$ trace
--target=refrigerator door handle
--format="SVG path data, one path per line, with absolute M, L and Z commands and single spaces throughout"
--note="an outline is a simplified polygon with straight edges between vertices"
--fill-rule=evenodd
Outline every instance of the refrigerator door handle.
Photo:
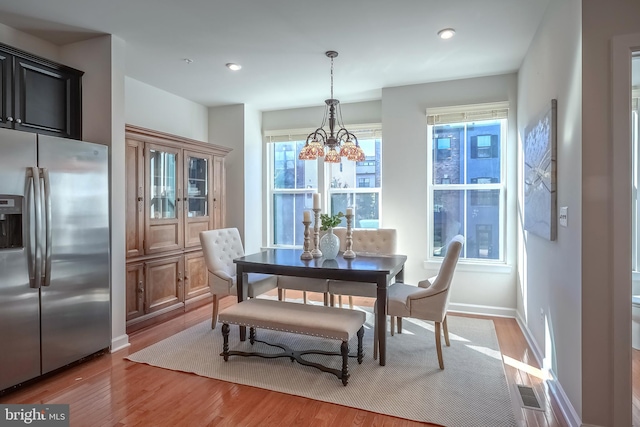
M 41 238 L 42 222 L 41 192 L 40 187 L 40 177 L 39 168 L 35 167 L 30 167 L 30 176 L 33 182 L 34 195 L 35 219 L 34 237 L 35 239 L 35 259 L 33 273 L 33 280 L 31 283 L 31 287 L 36 288 L 41 288 L 42 268 L 42 260 L 41 262 L 42 253 L 40 243 Z
M 52 219 L 51 206 L 50 181 L 49 170 L 46 168 L 41 168 L 44 182 L 44 199 L 45 221 L 45 228 L 46 236 L 45 247 L 44 266 L 43 281 L 42 286 L 49 286 L 51 281 L 51 268 L 52 234 L 51 217 Z

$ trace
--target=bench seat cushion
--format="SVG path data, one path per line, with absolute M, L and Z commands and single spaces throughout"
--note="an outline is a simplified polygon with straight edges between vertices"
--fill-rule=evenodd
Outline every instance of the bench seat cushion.
M 289 332 L 346 341 L 355 336 L 364 323 L 366 316 L 364 312 L 360 311 L 330 307 L 262 299 L 250 299 L 227 308 L 219 314 L 219 322 L 224 323 Z

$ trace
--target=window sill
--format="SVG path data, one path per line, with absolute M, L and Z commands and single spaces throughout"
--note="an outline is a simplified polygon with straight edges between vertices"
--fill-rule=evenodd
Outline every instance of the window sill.
M 514 266 L 503 263 L 478 262 L 461 260 L 457 262 L 456 271 L 486 273 L 507 274 L 511 274 Z M 439 270 L 441 263 L 440 261 L 423 261 L 423 269 L 428 270 L 435 271 Z

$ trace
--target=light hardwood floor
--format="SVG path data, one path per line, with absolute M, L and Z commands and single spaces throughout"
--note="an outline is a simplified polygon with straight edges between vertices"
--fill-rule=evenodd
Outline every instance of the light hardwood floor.
M 104 355 L 0 397 L 0 403 L 70 403 L 71 426 L 217 426 L 390 426 L 395 427 L 432 426 L 425 424 L 289 395 L 153 367 L 124 360 L 127 355 L 210 318 L 210 304 L 158 325 L 130 334 L 131 347 L 115 353 Z M 539 369 L 523 335 L 514 319 L 492 318 L 495 325 L 509 385 L 516 383 L 531 385 L 544 400 L 545 411 L 521 409 L 525 426 L 553 427 L 566 426 L 558 407 L 551 399 L 547 388 L 539 375 Z M 371 305 L 372 299 L 355 298 L 354 304 Z M 221 309 L 235 302 L 233 296 L 222 300 Z M 300 294 L 289 291 L 286 298 L 298 298 Z M 634 403 L 639 398 L 634 393 Z M 423 339 L 434 339 L 430 336 Z

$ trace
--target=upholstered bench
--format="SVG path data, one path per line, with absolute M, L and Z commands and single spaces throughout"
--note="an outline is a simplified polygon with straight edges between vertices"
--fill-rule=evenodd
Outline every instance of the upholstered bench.
M 362 341 L 364 332 L 365 312 L 338 308 L 263 299 L 249 299 L 232 306 L 219 313 L 219 321 L 222 325 L 223 343 L 223 350 L 221 354 L 226 362 L 230 356 L 258 356 L 266 358 L 288 357 L 306 366 L 311 366 L 326 372 L 334 374 L 346 386 L 350 375 L 348 371 L 348 357 L 356 357 L 360 365 L 363 359 Z M 318 350 L 294 350 L 282 344 L 274 344 L 256 339 L 256 328 L 266 329 L 319 337 L 341 341 L 340 352 L 330 352 Z M 255 341 L 281 348 L 284 352 L 275 354 L 255 352 L 229 351 L 229 324 L 250 327 L 250 341 L 253 346 Z M 305 354 L 337 355 L 342 356 L 342 370 L 333 369 L 323 365 L 302 359 Z M 349 340 L 356 334 L 358 338 L 358 347 L 356 355 L 349 355 Z

